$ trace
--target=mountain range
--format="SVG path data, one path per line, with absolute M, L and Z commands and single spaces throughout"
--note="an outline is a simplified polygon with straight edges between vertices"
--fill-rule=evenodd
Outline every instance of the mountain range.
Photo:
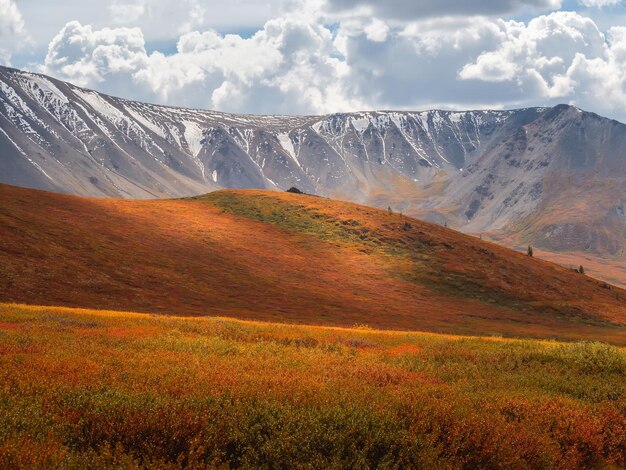
M 621 259 L 626 241 L 626 125 L 568 105 L 513 110 L 396 112 L 392 111 L 347 113 L 322 116 L 255 116 L 162 106 L 116 98 L 38 74 L 0 67 L 0 183 L 85 196 L 143 199 L 191 196 L 223 188 L 285 189 L 294 186 L 305 192 L 386 208 L 499 241 L 517 249 L 531 243 L 549 258 L 578 264 L 582 258 L 597 275 L 616 283 L 626 282 L 626 266 Z

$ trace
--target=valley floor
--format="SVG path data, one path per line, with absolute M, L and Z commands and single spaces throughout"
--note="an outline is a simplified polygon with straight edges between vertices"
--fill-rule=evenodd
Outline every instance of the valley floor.
M 353 328 L 318 327 L 244 321 L 222 318 L 188 318 L 0 303 L 0 468 L 155 468 L 202 467 L 351 468 L 576 468 L 626 465 L 626 349 L 595 343 L 566 343 L 372 330 L 364 325 Z

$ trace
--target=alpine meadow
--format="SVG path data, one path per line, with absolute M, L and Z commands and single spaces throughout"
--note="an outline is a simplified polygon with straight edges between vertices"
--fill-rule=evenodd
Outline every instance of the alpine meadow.
M 459 469 L 626 469 L 626 4 L 621 0 L 523 0 L 459 2 L 452 0 L 269 0 L 265 1 L 133 0 L 62 2 L 0 0 L 0 469 Z

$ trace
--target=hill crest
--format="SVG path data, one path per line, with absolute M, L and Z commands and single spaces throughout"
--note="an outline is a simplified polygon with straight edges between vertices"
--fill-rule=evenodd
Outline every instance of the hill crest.
M 83 198 L 4 186 L 0 187 L 0 226 L 3 232 L 0 242 L 0 261 L 4 267 L 0 284 L 0 301 L 192 315 L 223 315 L 249 319 L 341 326 L 364 324 L 386 329 L 405 329 L 453 333 L 576 339 L 602 339 L 619 344 L 626 343 L 626 292 L 559 266 L 441 227 L 395 213 L 344 202 L 297 194 L 249 190 L 221 191 L 190 199 L 142 201 Z

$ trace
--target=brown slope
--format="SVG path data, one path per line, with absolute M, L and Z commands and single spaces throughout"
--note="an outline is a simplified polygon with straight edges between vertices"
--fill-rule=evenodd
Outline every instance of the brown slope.
M 575 269 L 579 266 L 583 265 L 586 275 L 605 282 L 606 282 L 623 289 L 626 288 L 626 259 L 621 255 L 602 255 L 594 253 L 581 251 L 566 251 L 550 250 L 533 245 L 535 257 L 547 260 L 570 269 Z M 526 251 L 528 245 L 528 241 L 520 241 L 519 238 L 514 236 L 506 237 L 499 233 L 484 233 L 483 236 L 495 242 L 519 251 Z
M 445 228 L 368 207 L 303 195 L 257 191 L 222 191 L 193 199 L 148 201 L 80 198 L 0 185 L 0 301 L 158 312 L 186 315 L 224 315 L 263 320 L 336 325 L 362 323 L 381 328 L 441 331 L 470 334 L 498 334 L 520 336 L 601 339 L 626 345 L 626 292 L 554 265 Z

